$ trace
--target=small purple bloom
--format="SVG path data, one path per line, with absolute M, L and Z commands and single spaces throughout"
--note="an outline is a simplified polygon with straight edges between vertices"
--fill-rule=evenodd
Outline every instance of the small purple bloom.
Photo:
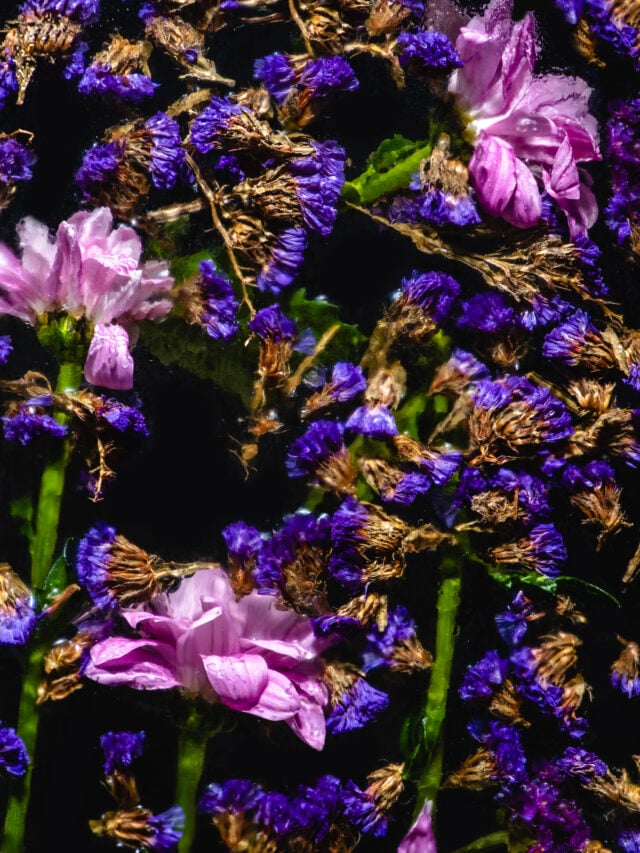
M 442 324 L 448 317 L 460 293 L 460 284 L 453 278 L 447 274 L 438 272 L 419 273 L 415 270 L 409 277 L 402 280 L 401 285 L 401 300 L 405 303 L 419 307 L 438 325 Z
M 105 757 L 104 769 L 105 777 L 115 772 L 131 766 L 135 759 L 141 756 L 144 748 L 145 735 L 144 731 L 136 732 L 119 731 L 121 732 L 107 732 L 99 738 Z
M 219 146 L 232 119 L 246 111 L 244 108 L 224 98 L 213 96 L 210 102 L 192 122 L 190 127 L 189 140 L 198 153 L 206 154 Z
M 151 850 L 164 851 L 171 851 L 175 849 L 182 836 L 185 820 L 183 809 L 176 805 L 158 815 L 152 815 L 148 820 L 148 825 L 152 832 L 152 836 L 150 840 L 145 842 Z
M 0 767 L 13 776 L 23 776 L 26 772 L 29 762 L 29 757 L 24 744 L 13 727 L 4 727 L 0 722 Z
M 5 364 L 13 350 L 13 346 L 10 335 L 0 335 L 0 364 Z
M 406 608 L 401 605 L 397 605 L 388 612 L 386 627 L 382 629 L 374 623 L 372 627 L 366 632 L 366 644 L 362 652 L 364 672 L 369 672 L 376 668 L 383 666 L 391 666 L 393 662 L 393 654 L 397 645 L 415 638 L 415 621 L 410 615 Z
M 82 164 L 74 177 L 85 198 L 93 198 L 100 190 L 104 184 L 114 179 L 122 163 L 124 151 L 124 144 L 118 140 L 94 146 L 85 153 Z
M 290 170 L 297 186 L 297 195 L 305 223 L 309 229 L 327 237 L 331 233 L 337 213 L 337 206 L 344 181 L 344 172 L 346 155 L 345 150 L 334 141 L 329 140 L 325 142 L 312 141 L 313 155 L 292 161 Z
M 87 67 L 78 83 L 78 91 L 84 95 L 102 95 L 111 96 L 117 99 L 127 100 L 137 104 L 152 96 L 159 84 L 155 83 L 145 74 L 132 72 L 125 74 L 119 74 L 113 73 L 108 63 L 94 62 Z
M 370 438 L 381 440 L 398 434 L 398 429 L 392 412 L 385 405 L 364 405 L 354 410 L 347 420 L 345 425 L 346 429 Z
M 372 796 L 358 787 L 355 783 L 350 781 L 345 784 L 343 795 L 343 804 L 345 817 L 356 827 L 366 834 L 377 838 L 386 835 L 388 828 L 388 818 L 384 812 L 380 810 Z
M 284 101 L 296 80 L 296 73 L 289 59 L 284 53 L 275 52 L 256 60 L 254 67 L 254 77 L 262 83 L 273 98 L 280 104 Z
M 112 606 L 115 600 L 114 593 L 108 588 L 109 572 L 109 567 L 111 560 L 111 548 L 116 538 L 116 529 L 103 522 L 98 522 L 85 535 L 79 542 L 76 553 L 76 573 L 81 584 L 85 586 L 95 604 L 102 608 L 107 608 Z
M 17 441 L 24 446 L 30 443 L 33 439 L 48 435 L 57 438 L 64 437 L 68 432 L 68 427 L 57 422 L 54 417 L 45 413 L 38 412 L 32 403 L 29 401 L 21 405 L 20 410 L 15 414 L 1 417 L 3 425 L 5 439 Z
M 343 439 L 344 433 L 344 428 L 341 423 L 325 420 L 318 420 L 310 425 L 306 432 L 292 443 L 289 449 L 285 464 L 290 477 L 300 477 L 315 475 L 319 467 L 326 463 L 332 456 L 342 453 L 346 450 Z
M 301 228 L 288 228 L 277 236 L 271 248 L 271 253 L 268 261 L 257 274 L 256 283 L 259 290 L 277 295 L 285 288 L 291 285 L 295 279 L 303 260 L 307 244 L 307 236 L 305 230 Z
M 239 304 L 230 281 L 216 266 L 213 260 L 204 260 L 199 263 L 200 275 L 198 283 L 202 292 L 203 306 L 200 320 L 210 338 L 222 340 L 230 340 L 238 331 L 237 313 Z
M 494 334 L 499 333 L 508 333 L 514 331 L 518 325 L 518 317 L 513 307 L 509 305 L 502 293 L 492 292 L 476 294 L 469 299 L 461 303 L 461 313 L 455 324 L 460 328 Z
M 334 55 L 310 60 L 305 66 L 299 78 L 299 83 L 310 90 L 312 97 L 317 98 L 322 98 L 337 92 L 354 92 L 359 86 L 359 82 L 348 62 L 342 56 Z
M 145 128 L 151 136 L 151 146 L 148 166 L 154 186 L 158 189 L 163 190 L 172 188 L 183 174 L 186 166 L 185 154 L 177 121 L 165 113 L 159 112 L 145 122 Z
M 0 140 L 0 183 L 9 186 L 17 182 L 29 181 L 32 177 L 32 168 L 37 158 L 32 151 L 13 137 L 8 137 Z
M 256 312 L 254 316 L 247 324 L 250 330 L 256 334 L 261 340 L 279 342 L 287 340 L 291 341 L 296 337 L 297 331 L 295 323 L 284 314 L 277 303 Z
M 425 67 L 431 70 L 448 71 L 461 67 L 463 63 L 459 55 L 445 34 L 430 30 L 419 30 L 414 33 L 404 32 L 400 33 L 397 40 L 400 61 L 400 65 L 406 65 L 413 60 L 416 60 Z
M 496 650 L 489 650 L 481 660 L 467 669 L 459 690 L 460 697 L 465 701 L 482 698 L 488 698 L 492 696 L 497 688 L 502 684 L 507 675 L 508 669 L 508 661 L 501 658 Z

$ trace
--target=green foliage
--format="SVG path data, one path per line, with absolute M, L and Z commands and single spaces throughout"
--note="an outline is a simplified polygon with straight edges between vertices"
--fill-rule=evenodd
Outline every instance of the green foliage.
M 418 171 L 423 160 L 431 156 L 433 140 L 412 141 L 396 133 L 393 137 L 384 140 L 370 157 L 366 170 L 355 179 L 344 184 L 342 193 L 345 200 L 358 204 L 369 204 L 385 194 L 408 188 L 412 175 Z
M 46 577 L 42 588 L 34 590 L 38 602 L 41 607 L 45 607 L 51 603 L 67 586 L 69 582 L 69 575 L 67 559 L 63 552 L 54 562 Z
M 304 287 L 293 293 L 286 307 L 286 313 L 297 323 L 299 333 L 310 327 L 317 341 L 330 328 L 336 324 L 340 327 L 317 358 L 317 362 L 331 365 L 338 361 L 359 361 L 360 356 L 366 339 L 356 326 L 345 323 L 340 320 L 338 306 L 323 299 L 308 299 Z
M 211 380 L 222 389 L 240 396 L 247 407 L 249 403 L 252 389 L 254 364 L 240 341 L 222 342 L 214 341 L 199 326 L 189 324 L 177 317 L 169 317 L 166 321 L 159 323 L 143 323 L 141 337 L 148 350 L 164 365 L 176 365 L 188 371 L 199 378 Z
M 424 392 L 420 391 L 410 396 L 397 411 L 395 415 L 399 432 L 406 434 L 416 440 L 420 440 L 419 429 L 419 419 L 427 407 L 427 403 L 429 399 Z
M 526 573 L 500 571 L 494 568 L 489 568 L 489 575 L 495 581 L 508 589 L 518 588 L 522 585 L 535 587 L 551 594 L 556 594 L 559 588 L 563 586 L 578 586 L 598 597 L 602 597 L 620 607 L 620 602 L 615 596 L 598 586 L 573 576 L 563 575 L 552 578 L 534 572 Z

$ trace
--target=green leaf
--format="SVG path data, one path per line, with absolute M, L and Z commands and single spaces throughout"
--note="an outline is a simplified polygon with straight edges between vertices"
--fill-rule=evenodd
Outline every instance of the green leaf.
M 559 584 L 578 585 L 598 597 L 602 597 L 614 603 L 617 607 L 621 607 L 621 603 L 619 599 L 606 590 L 594 584 L 573 576 L 566 576 L 562 575 L 556 579 Z
M 178 284 L 192 277 L 196 277 L 199 273 L 199 265 L 201 261 L 213 259 L 218 267 L 220 267 L 227 273 L 223 260 L 225 253 L 218 248 L 204 249 L 190 255 L 176 257 L 172 259 L 170 265 L 171 273 Z
M 398 428 L 401 433 L 405 433 L 415 440 L 419 440 L 419 433 L 418 422 L 420 417 L 426 409 L 428 398 L 424 392 L 417 392 L 409 397 L 406 401 L 397 411 L 395 416 Z
M 339 328 L 337 332 L 331 339 L 325 348 L 318 356 L 317 363 L 333 364 L 337 361 L 359 361 L 366 338 L 356 326 L 341 322 L 338 306 L 323 299 L 307 299 L 305 288 L 297 290 L 293 293 L 286 308 L 286 313 L 294 319 L 300 332 L 308 328 L 312 329 L 317 341 L 331 327 L 337 324 Z
M 557 591 L 557 585 L 559 578 L 550 578 L 534 572 L 528 573 L 511 572 L 490 568 L 489 573 L 490 577 L 497 582 L 508 589 L 522 585 L 534 586 L 547 592 L 554 593 Z
M 11 501 L 10 508 L 11 517 L 19 521 L 19 532 L 25 537 L 31 549 L 34 537 L 34 531 L 33 527 L 34 513 L 33 501 L 30 497 L 24 496 Z
M 433 145 L 432 140 L 412 141 L 398 134 L 394 136 L 383 141 L 371 156 L 366 169 L 360 176 L 344 184 L 342 194 L 345 200 L 361 204 L 370 203 L 385 194 L 408 188 L 412 175 L 418 171 L 423 160 L 431 156 Z
M 55 561 L 44 581 L 44 585 L 42 589 L 37 591 L 40 602 L 43 605 L 50 602 L 64 590 L 68 586 L 69 580 L 68 565 L 65 555 L 61 554 Z
M 247 408 L 250 403 L 255 362 L 240 341 L 222 342 L 214 341 L 199 326 L 189 324 L 176 317 L 169 317 L 166 321 L 159 323 L 146 323 L 142 324 L 141 336 L 147 349 L 164 365 L 176 365 L 185 369 L 199 378 L 212 380 L 222 389 L 239 395 Z

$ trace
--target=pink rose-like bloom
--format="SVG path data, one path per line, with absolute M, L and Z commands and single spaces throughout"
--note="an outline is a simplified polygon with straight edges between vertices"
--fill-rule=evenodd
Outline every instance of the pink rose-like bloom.
M 104 206 L 91 212 L 78 212 L 60 224 L 53 239 L 44 224 L 32 218 L 23 219 L 17 229 L 21 252 L 20 260 L 5 244 L 0 244 L 0 313 L 9 314 L 37 326 L 39 316 L 52 312 L 63 312 L 78 320 L 84 316 L 93 324 L 94 332 L 84 369 L 86 380 L 109 389 L 128 390 L 133 386 L 133 361 L 129 352 L 137 337 L 137 321 L 164 318 L 172 308 L 171 301 L 162 297 L 174 285 L 165 261 L 152 261 L 140 266 L 142 243 L 136 232 L 128 226 L 113 227 L 111 211 Z
M 554 199 L 567 216 L 571 238 L 585 233 L 597 219 L 597 203 L 589 187 L 590 177 L 576 164 L 600 159 L 597 122 L 589 112 L 588 103 L 591 90 L 582 79 L 559 74 L 534 75 L 537 48 L 533 15 L 529 12 L 518 22 L 512 21 L 512 0 L 491 0 L 483 16 L 476 16 L 461 28 L 455 47 L 465 64 L 450 77 L 449 91 L 455 95 L 465 115 L 475 148 L 469 166 L 470 176 L 481 204 L 490 214 L 501 217 L 516 227 L 526 228 L 537 225 L 542 211 L 540 185 Z
M 302 740 L 318 751 L 323 748 L 325 737 L 325 708 L 329 693 L 322 677 L 322 665 L 318 656 L 327 645 L 315 638 L 310 619 L 280 607 L 273 597 L 252 592 L 236 601 L 228 576 L 222 569 L 213 568 L 200 571 L 183 581 L 177 591 L 158 596 L 143 609 L 122 609 L 122 616 L 142 637 L 134 639 L 112 636 L 93 646 L 85 675 L 102 684 L 153 690 L 178 687 L 201 696 L 211 702 L 219 701 L 231 708 L 274 721 L 285 721 Z
M 437 853 L 436 844 L 432 826 L 432 803 L 426 800 L 418 817 L 413 825 L 398 847 L 397 853 Z

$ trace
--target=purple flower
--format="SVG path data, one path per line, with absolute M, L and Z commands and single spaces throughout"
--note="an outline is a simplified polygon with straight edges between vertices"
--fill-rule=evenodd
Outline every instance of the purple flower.
M 451 71 L 462 66 L 463 62 L 447 36 L 439 32 L 427 30 L 420 30 L 415 33 L 401 32 L 398 37 L 397 43 L 401 65 L 406 65 L 413 60 L 417 60 L 429 70 Z
M 48 13 L 54 13 L 82 23 L 91 23 L 98 18 L 100 7 L 100 0 L 25 0 L 19 10 L 22 15 L 33 15 L 42 16 Z
M 161 190 L 172 188 L 184 171 L 186 162 L 178 122 L 163 112 L 159 112 L 146 121 L 145 128 L 150 136 L 150 150 L 148 167 L 154 186 Z
M 366 834 L 378 837 L 386 835 L 388 828 L 388 818 L 384 811 L 379 808 L 374 798 L 366 791 L 361 790 L 355 783 L 348 781 L 345 786 L 343 793 L 343 800 L 344 814 L 352 824 Z
M 415 270 L 409 277 L 402 280 L 400 300 L 407 305 L 418 307 L 430 317 L 436 325 L 440 325 L 447 319 L 460 293 L 460 284 L 448 274 L 437 272 L 420 273 Z
M 392 412 L 384 405 L 364 405 L 354 410 L 347 420 L 345 425 L 346 429 L 370 438 L 380 440 L 397 435 L 398 429 Z
M 88 199 L 97 195 L 103 185 L 115 179 L 123 159 L 125 146 L 122 141 L 114 141 L 99 145 L 95 145 L 84 154 L 82 165 L 75 175 L 75 179 L 84 197 Z
M 459 690 L 460 697 L 465 701 L 481 698 L 488 698 L 493 695 L 497 687 L 501 685 L 506 677 L 508 669 L 508 662 L 500 657 L 497 651 L 491 649 L 481 660 L 467 669 Z
M 53 242 L 45 225 L 31 218 L 25 219 L 17 228 L 22 250 L 20 261 L 5 244 L 0 244 L 0 312 L 17 317 L 37 326 L 39 315 L 62 310 L 76 320 L 85 317 L 93 324 L 93 334 L 85 364 L 85 378 L 91 383 L 115 390 L 127 390 L 133 386 L 133 361 L 129 351 L 130 342 L 137 334 L 137 322 L 146 319 L 162 319 L 170 310 L 173 303 L 162 297 L 174 284 L 164 261 L 149 261 L 139 267 L 142 245 L 137 233 L 127 225 L 112 229 L 112 213 L 105 207 L 89 212 L 79 212 L 61 223 Z
M 532 13 L 517 22 L 512 22 L 512 0 L 492 0 L 482 16 L 476 16 L 461 30 L 455 46 L 465 64 L 451 76 L 449 91 L 455 95 L 475 137 L 475 149 L 469 165 L 469 172 L 481 204 L 492 216 L 500 216 L 516 227 L 527 228 L 537 225 L 542 213 L 540 184 L 566 214 L 572 239 L 590 228 L 597 216 L 597 205 L 586 176 L 577 164 L 600 159 L 597 122 L 588 111 L 589 87 L 579 78 L 558 74 L 533 76 L 537 50 Z
M 27 751 L 23 742 L 16 732 L 14 728 L 2 726 L 0 722 L 0 767 L 13 776 L 23 776 L 26 772 L 29 762 L 29 758 Z
M 362 652 L 363 668 L 366 673 L 374 669 L 382 666 L 393 667 L 396 648 L 410 641 L 416 641 L 415 621 L 403 605 L 398 605 L 387 612 L 387 623 L 382 630 L 375 622 L 366 634 L 366 644 Z
M 13 350 L 13 346 L 10 335 L 0 335 L 0 364 L 5 364 Z
M 325 142 L 310 141 L 314 153 L 309 156 L 292 161 L 290 170 L 297 186 L 297 195 L 305 223 L 309 229 L 327 237 L 331 233 L 337 213 L 337 205 L 344 181 L 344 173 L 346 154 L 343 148 L 330 140 Z
M 327 729 L 333 734 L 342 734 L 360 729 L 388 708 L 389 702 L 388 695 L 370 684 L 363 678 L 356 676 L 353 680 L 348 689 L 344 690 L 333 706 L 327 720 Z
M 145 74 L 132 72 L 124 74 L 114 73 L 108 63 L 94 62 L 87 67 L 78 83 L 79 92 L 84 95 L 107 95 L 137 104 L 152 96 L 159 84 L 155 83 Z
M 290 228 L 277 235 L 272 247 L 269 259 L 258 273 L 256 280 L 256 284 L 259 290 L 277 295 L 285 288 L 291 285 L 295 279 L 304 258 L 304 254 L 307 244 L 307 236 L 305 230 L 301 228 Z
M 7 563 L 0 563 L 0 644 L 17 645 L 24 645 L 28 640 L 37 622 L 37 617 L 35 611 L 35 600 L 31 592 L 18 576 Z
M 31 169 L 37 158 L 32 151 L 13 137 L 0 138 L 0 183 L 8 187 L 17 182 L 29 181 L 32 177 Z
M 199 263 L 200 275 L 198 283 L 201 291 L 203 303 L 199 320 L 204 327 L 208 335 L 213 339 L 228 340 L 238 332 L 238 325 L 236 317 L 239 304 L 235 296 L 233 288 L 228 278 L 221 272 L 217 268 L 213 260 L 204 260 Z
M 148 826 L 151 831 L 151 838 L 145 842 L 151 850 L 164 851 L 174 850 L 181 838 L 185 820 L 183 809 L 177 805 L 168 809 L 164 812 L 158 815 L 153 815 L 148 818 Z
M 105 759 L 104 768 L 105 777 L 117 771 L 130 767 L 135 759 L 141 756 L 144 748 L 145 732 L 107 732 L 99 738 Z
M 232 119 L 247 111 L 246 109 L 224 98 L 213 96 L 209 104 L 196 117 L 192 122 L 190 127 L 189 140 L 198 153 L 206 154 L 218 147 L 221 143 Z
M 58 439 L 68 434 L 68 425 L 60 424 L 53 416 L 40 411 L 41 407 L 37 402 L 37 398 L 21 403 L 17 412 L 1 417 L 5 439 L 17 441 L 24 446 L 30 443 L 33 439 L 48 435 Z
M 297 77 L 296 72 L 290 60 L 284 53 L 275 52 L 256 60 L 254 67 L 254 77 L 262 83 L 273 98 L 280 104 L 284 101 L 295 82 Z
M 432 810 L 432 803 L 426 799 L 413 825 L 398 846 L 397 853 L 437 853 L 436 843 L 433 831 L 431 814 Z
M 476 294 L 469 299 L 461 303 L 461 313 L 457 321 L 457 326 L 464 329 L 494 334 L 512 332 L 518 325 L 518 317 L 513 307 L 509 305 L 502 294 L 494 292 Z
M 318 420 L 310 425 L 306 432 L 291 444 L 285 463 L 288 472 L 290 477 L 302 477 L 316 474 L 317 470 L 328 462 L 331 457 L 345 452 L 346 448 L 343 441 L 344 427 L 339 423 L 326 420 Z
M 79 542 L 76 554 L 76 570 L 80 583 L 87 588 L 94 603 L 100 607 L 110 607 L 114 601 L 114 594 L 108 587 L 109 575 L 109 566 L 111 562 L 111 548 L 116 538 L 116 529 L 102 522 L 98 522 Z
M 310 60 L 305 66 L 299 78 L 299 83 L 310 91 L 311 97 L 322 98 L 337 92 L 354 92 L 359 86 L 359 82 L 349 64 L 343 57 L 335 55 Z
M 256 334 L 263 341 L 269 340 L 277 343 L 286 340 L 292 341 L 296 337 L 297 331 L 295 323 L 284 314 L 277 303 L 276 303 L 256 312 L 254 316 L 247 324 L 250 330 Z
M 153 600 L 153 609 L 148 606 L 122 610 L 123 617 L 140 636 L 133 639 L 114 635 L 93 645 L 85 674 L 98 683 L 153 690 L 179 688 L 199 694 L 209 702 L 218 701 L 236 710 L 274 721 L 284 720 L 300 738 L 315 749 L 322 749 L 325 733 L 324 707 L 327 701 L 327 690 L 319 675 L 319 654 L 324 647 L 315 637 L 310 620 L 291 611 L 279 608 L 273 598 L 253 592 L 236 601 L 228 576 L 222 569 L 200 570 L 183 581 L 176 592 L 159 595 Z

